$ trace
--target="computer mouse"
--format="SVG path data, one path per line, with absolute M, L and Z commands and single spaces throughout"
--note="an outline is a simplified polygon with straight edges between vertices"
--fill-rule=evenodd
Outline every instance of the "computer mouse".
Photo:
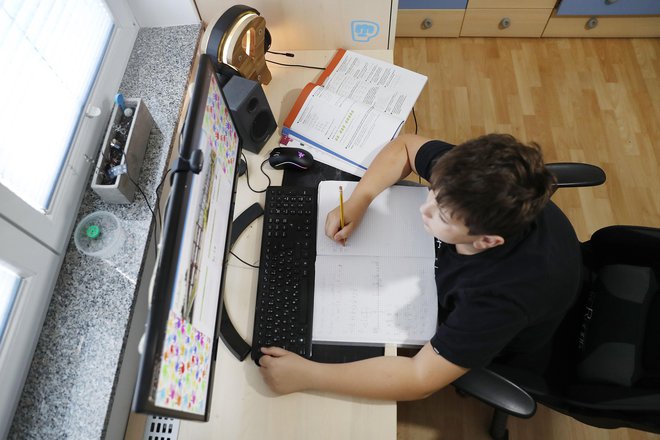
M 314 161 L 313 156 L 307 151 L 299 148 L 281 147 L 277 147 L 272 150 L 269 157 L 269 163 L 273 168 L 278 169 L 301 170 L 307 170 L 313 165 Z

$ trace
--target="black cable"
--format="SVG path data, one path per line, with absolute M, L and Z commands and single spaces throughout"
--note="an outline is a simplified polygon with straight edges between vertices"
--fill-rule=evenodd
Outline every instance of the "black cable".
M 267 159 L 266 159 L 262 162 L 260 166 L 261 172 L 265 175 L 268 180 L 268 185 L 262 190 L 256 190 L 250 185 L 249 178 L 249 174 L 247 164 L 247 159 L 244 154 L 245 153 L 241 152 L 241 155 L 243 159 L 246 163 L 246 172 L 245 170 L 246 178 L 246 182 L 248 186 L 249 189 L 256 193 L 262 193 L 266 191 L 267 189 L 271 184 L 271 180 L 269 176 L 265 172 L 263 169 L 264 164 L 269 160 Z
M 281 63 L 266 59 L 266 61 L 275 64 L 283 66 L 292 67 L 299 67 L 313 69 L 322 70 L 326 70 L 326 68 L 324 67 L 310 66 L 306 65 L 294 64 L 289 64 Z
M 151 212 L 154 219 L 155 221 L 156 219 L 156 215 L 150 204 L 148 200 L 148 198 L 142 189 L 139 185 L 130 175 L 127 170 L 127 175 L 129 179 L 137 188 L 142 195 L 144 199 L 147 206 Z
M 255 265 L 252 264 L 247 262 L 241 258 L 237 256 L 234 252 L 230 250 L 230 253 L 241 262 L 253 268 L 259 268 L 259 266 Z
M 415 130 L 414 134 L 417 135 L 418 133 L 418 125 L 416 116 L 414 106 L 412 109 L 412 113 L 415 125 Z
M 414 134 L 417 135 L 418 133 L 418 125 L 414 107 L 412 109 L 412 113 L 415 125 L 415 130 Z M 418 175 L 418 181 L 421 185 L 421 176 Z
M 168 176 L 172 170 L 170 167 L 165 173 L 159 184 L 157 186 L 155 190 L 156 194 L 155 208 L 157 213 L 156 220 L 160 225 L 161 231 L 163 226 L 162 223 L 161 215 L 160 210 L 160 193 L 159 193 L 163 184 Z
M 152 214 L 152 218 L 154 219 L 154 249 L 156 255 L 157 253 L 158 231 L 158 218 L 155 213 L 151 206 L 145 193 L 136 181 L 132 178 L 127 170 L 126 174 L 130 180 L 137 188 L 142 195 L 144 199 L 147 206 Z
M 295 54 L 288 52 L 280 52 L 268 50 L 267 53 L 278 55 L 280 55 L 290 57 L 294 57 L 295 55 Z
M 126 167 L 126 174 L 129 179 L 136 187 L 142 195 L 148 208 L 150 211 L 154 220 L 154 250 L 157 255 L 158 230 L 160 219 L 160 214 L 158 205 L 159 199 L 158 190 L 164 181 L 166 176 L 171 170 L 167 171 L 165 176 L 156 189 L 156 211 L 152 208 L 147 196 L 144 191 L 136 181 L 131 177 L 128 167 L 128 159 L 123 149 L 112 146 L 109 147 L 105 162 L 110 165 L 112 161 L 111 154 L 112 151 L 118 151 L 124 158 L 124 163 Z M 119 177 L 115 175 L 115 179 Z M 159 215 L 155 214 L 159 211 Z M 160 227 L 162 228 L 162 221 Z

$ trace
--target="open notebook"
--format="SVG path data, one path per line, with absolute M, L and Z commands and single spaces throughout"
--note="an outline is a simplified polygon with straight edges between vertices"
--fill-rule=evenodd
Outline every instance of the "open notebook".
M 357 182 L 324 181 L 319 184 L 318 195 L 317 252 L 315 269 L 313 341 L 326 343 L 424 345 L 435 333 L 437 317 L 437 297 L 434 279 L 434 240 L 424 229 L 418 209 L 428 194 L 426 187 L 394 186 L 381 193 L 372 203 L 359 227 L 343 247 L 325 236 L 324 225 L 327 213 L 339 205 L 339 185 L 343 187 L 345 201 L 349 198 Z

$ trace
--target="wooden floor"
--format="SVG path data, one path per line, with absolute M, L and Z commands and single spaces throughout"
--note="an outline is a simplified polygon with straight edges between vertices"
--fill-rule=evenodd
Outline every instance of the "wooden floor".
M 415 107 L 419 134 L 456 143 L 490 132 L 510 133 L 523 141 L 535 141 L 542 146 L 547 162 L 582 161 L 600 166 L 607 174 L 607 182 L 598 188 L 561 189 L 552 197 L 571 220 L 581 240 L 585 240 L 599 228 L 617 223 L 660 227 L 660 39 L 493 39 L 475 38 L 443 39 L 397 38 L 395 48 L 395 63 L 427 75 L 429 80 Z M 475 400 L 458 397 L 450 387 L 424 401 L 399 404 L 398 436 L 399 440 L 452 439 L 485 439 L 490 416 L 489 408 Z M 626 429 L 606 430 L 591 428 L 541 406 L 532 420 L 509 420 L 511 439 L 612 440 L 660 439 L 659 436 Z M 406 132 L 415 132 L 411 117 L 406 125 Z

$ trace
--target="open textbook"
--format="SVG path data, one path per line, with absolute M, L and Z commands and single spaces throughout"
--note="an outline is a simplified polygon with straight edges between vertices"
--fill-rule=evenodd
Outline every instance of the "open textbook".
M 319 184 L 318 193 L 317 253 L 315 271 L 313 341 L 326 343 L 423 345 L 435 334 L 437 319 L 437 297 L 434 276 L 434 240 L 424 229 L 419 212 L 419 208 L 429 192 L 426 187 L 394 186 L 381 193 L 371 204 L 360 225 L 343 246 L 325 236 L 324 226 L 327 213 L 339 205 L 339 185 L 348 199 L 357 182 L 324 181 Z
M 357 175 L 361 176 L 381 148 L 399 133 L 427 80 L 426 76 L 380 60 L 357 53 L 340 49 L 316 82 L 306 84 L 284 122 L 281 144 L 285 145 L 291 140 L 310 150 L 316 159 Z

